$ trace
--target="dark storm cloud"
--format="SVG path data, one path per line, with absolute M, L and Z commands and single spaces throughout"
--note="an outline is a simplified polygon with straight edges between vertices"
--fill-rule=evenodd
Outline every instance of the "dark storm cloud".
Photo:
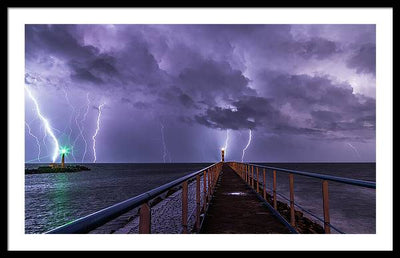
M 156 92 L 158 99 L 157 98 L 157 103 L 162 104 L 165 108 L 165 106 L 170 108 L 183 109 L 186 111 L 192 109 L 198 109 L 199 107 L 194 99 L 190 96 L 192 94 L 186 94 L 183 89 L 177 86 L 173 85 L 172 85 L 168 87 L 164 87 Z
M 193 68 L 184 69 L 179 75 L 179 82 L 183 90 L 187 93 L 192 95 L 196 100 L 204 102 L 210 105 L 216 105 L 216 96 L 226 100 L 232 98 L 236 98 L 245 95 L 255 95 L 255 91 L 248 87 L 249 79 L 244 76 L 241 71 L 233 69 L 227 62 L 218 62 L 211 60 L 204 60 Z
M 105 83 L 111 75 L 115 77 L 118 73 L 114 65 L 115 61 L 112 56 L 100 53 L 99 49 L 91 45 L 83 45 L 80 39 L 75 26 L 69 25 L 35 25 L 31 26 L 27 26 L 26 33 L 26 51 L 28 59 L 34 59 L 37 53 L 54 56 L 59 59 L 64 61 L 70 69 L 70 76 L 73 81 L 82 82 L 82 83 L 89 82 L 95 85 L 100 85 Z M 49 62 L 48 58 L 46 61 Z
M 25 84 L 33 84 L 35 82 L 35 78 L 34 78 L 28 73 L 26 73 L 25 76 Z
M 78 60 L 87 59 L 99 53 L 98 52 L 97 48 L 89 45 L 84 47 L 75 36 L 76 28 L 74 25 L 26 25 L 25 36 L 26 40 L 25 49 L 28 58 L 36 55 L 40 53 L 51 54 L 67 60 L 73 59 Z
M 253 129 L 262 125 L 266 122 L 270 123 L 270 125 L 275 125 L 281 123 L 284 119 L 278 110 L 272 107 L 269 100 L 265 98 L 252 96 L 246 96 L 237 101 L 230 103 L 234 108 L 226 108 L 216 107 L 208 108 L 204 114 L 196 116 L 196 121 L 208 127 L 222 129 L 231 129 L 235 130 L 246 129 Z
M 329 131 L 337 131 L 356 130 L 363 129 L 364 125 L 365 117 L 360 117 L 355 120 L 351 121 L 343 121 L 342 118 L 343 116 L 339 113 L 327 111 L 322 111 L 311 111 L 311 115 L 313 119 L 312 124 L 313 122 L 314 127 Z M 368 118 L 372 119 L 372 116 Z
M 116 62 L 115 58 L 111 56 L 106 55 L 102 55 L 90 62 L 89 66 L 92 70 L 113 76 L 118 76 L 118 72 L 115 67 L 114 65 Z
M 121 99 L 121 103 L 130 105 L 134 108 L 143 110 L 151 108 L 152 105 L 148 103 L 142 101 L 138 101 L 134 102 L 128 98 L 122 97 Z
M 374 75 L 375 75 L 376 71 L 376 48 L 375 44 L 369 43 L 368 43 L 359 47 L 356 51 L 347 62 L 348 67 L 356 69 L 357 73 L 370 73 Z
M 276 133 L 278 132 L 281 134 L 300 135 L 310 135 L 316 137 L 324 137 L 324 136 L 326 132 L 323 130 L 318 129 L 314 128 L 300 127 L 292 126 L 287 124 L 283 124 L 281 125 L 277 125 L 273 128 L 274 130 L 272 131 Z
M 150 87 L 156 86 L 163 81 L 163 72 L 159 68 L 158 63 L 155 59 L 152 53 L 151 53 L 147 44 L 141 40 L 136 38 L 132 38 L 127 42 L 125 43 L 123 48 L 117 53 L 115 55 L 118 59 L 119 63 L 118 66 L 121 71 L 122 75 L 129 81 L 133 83 L 144 84 Z
M 341 53 L 342 51 L 340 42 L 316 36 L 305 39 L 296 39 L 292 37 L 290 25 L 215 25 L 209 26 L 191 26 L 185 27 L 190 36 L 197 39 L 201 42 L 205 39 L 213 38 L 212 44 L 208 46 L 216 51 L 213 51 L 225 58 L 231 58 L 234 50 L 238 48 L 238 46 L 246 48 L 247 52 L 252 53 L 260 57 L 265 56 L 267 62 L 276 61 L 280 59 L 284 60 L 293 58 L 294 55 L 298 55 L 305 59 L 314 58 L 320 60 L 328 58 L 335 54 Z
M 104 83 L 102 79 L 98 77 L 95 76 L 92 72 L 92 71 L 83 65 L 80 64 L 76 62 L 70 62 L 69 64 L 72 70 L 71 77 L 73 80 L 77 81 L 90 82 L 96 84 L 102 84 Z
M 353 94 L 353 89 L 348 83 L 336 83 L 326 76 L 312 76 L 303 74 L 273 73 L 267 71 L 260 76 L 265 82 L 268 88 L 267 94 L 274 98 L 274 101 L 280 104 L 289 103 L 299 109 L 307 109 L 314 105 L 320 105 L 332 108 L 338 108 L 349 107 L 358 102 L 355 94 Z
M 299 42 L 296 44 L 298 49 L 296 50 L 297 54 L 298 54 L 304 58 L 309 59 L 309 58 L 324 59 L 330 56 L 339 52 L 340 50 L 336 43 L 332 41 L 321 38 L 313 38 L 309 40 L 304 42 Z
M 140 101 L 136 101 L 138 102 L 135 102 L 131 105 L 134 105 L 132 106 L 138 109 L 147 109 L 151 108 L 152 105 L 151 104 Z
M 153 86 L 161 84 L 164 80 L 163 76 L 153 55 L 149 52 L 148 47 L 144 41 L 137 38 L 133 37 L 123 44 L 123 48 L 116 52 L 102 53 L 97 47 L 90 45 L 85 45 L 81 35 L 83 31 L 78 31 L 76 27 L 72 25 L 33 25 L 26 28 L 26 48 L 27 58 L 32 59 L 36 59 L 39 52 L 45 55 L 52 55 L 62 60 L 69 66 L 71 79 L 80 82 L 89 82 L 96 85 L 102 85 L 107 82 L 108 86 L 133 87 L 139 85 Z M 92 28 L 89 25 L 88 29 Z
M 311 114 L 314 118 L 320 120 L 320 121 L 324 121 L 329 122 L 336 121 L 342 118 L 341 114 L 340 114 L 336 112 L 329 111 L 323 110 L 319 110 L 317 111 L 312 111 Z
M 123 97 L 121 99 L 121 103 L 130 104 L 132 104 L 132 101 L 130 99 Z
M 68 64 L 71 69 L 71 78 L 74 80 L 83 81 L 87 81 L 96 84 L 102 84 L 106 82 L 106 81 L 113 82 L 119 81 L 119 73 L 115 67 L 116 62 L 114 57 L 108 55 L 100 54 L 102 55 L 95 56 L 87 60 L 81 62 L 73 60 L 69 61 Z
M 192 98 L 189 95 L 185 94 L 181 94 L 179 97 L 180 102 L 186 107 L 192 107 L 194 106 L 194 102 Z
M 346 83 L 337 83 L 325 76 L 296 75 L 266 71 L 260 76 L 268 89 L 266 93 L 272 101 L 272 103 L 277 111 L 286 105 L 290 105 L 296 111 L 309 116 L 307 129 L 298 126 L 290 121 L 286 124 L 281 125 L 277 124 L 275 128 L 283 128 L 284 131 L 302 134 L 306 134 L 315 133 L 323 135 L 324 133 L 354 130 L 364 130 L 369 131 L 374 130 L 375 120 L 375 100 L 371 98 L 355 94 L 351 86 Z M 286 116 L 293 116 L 289 112 Z M 269 123 L 274 123 L 274 121 L 269 121 Z

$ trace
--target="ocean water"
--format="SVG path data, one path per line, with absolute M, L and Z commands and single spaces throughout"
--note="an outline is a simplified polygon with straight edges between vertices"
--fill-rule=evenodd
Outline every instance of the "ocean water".
M 374 234 L 376 230 L 376 190 L 367 188 L 344 184 L 328 181 L 330 223 L 340 231 L 331 229 L 332 234 L 341 232 L 353 234 Z M 290 164 L 276 163 L 263 164 L 263 165 L 317 173 L 376 182 L 376 167 L 375 163 L 295 163 Z M 323 219 L 322 180 L 302 176 L 294 175 L 294 191 L 295 203 L 307 211 L 302 213 L 315 221 L 320 222 L 312 216 L 306 213 L 310 212 L 320 218 Z M 285 198 L 278 196 L 278 200 L 285 201 L 289 198 L 289 176 L 287 173 L 277 172 L 277 193 L 284 196 Z M 272 190 L 273 172 L 266 170 L 266 188 Z M 263 172 L 259 170 L 260 178 Z M 297 206 L 296 209 L 302 211 Z
M 92 213 L 116 203 L 120 202 L 179 178 L 194 171 L 195 171 L 212 164 L 119 164 L 105 164 L 98 163 L 94 164 L 83 164 L 92 170 L 75 173 L 61 173 L 37 174 L 25 175 L 25 233 L 42 233 L 81 217 Z M 38 164 L 26 164 L 27 168 L 38 167 Z
M 209 165 L 204 163 L 186 164 L 178 163 L 154 164 L 103 164 L 83 164 L 92 170 L 76 173 L 43 174 L 25 175 L 25 230 L 26 234 L 37 233 L 42 233 L 59 226 L 154 188 Z M 331 224 L 347 233 L 375 233 L 375 190 L 334 183 L 329 184 Z M 270 163 L 266 165 L 365 180 L 375 181 L 375 163 Z M 319 180 L 295 176 L 295 203 L 316 215 L 322 218 L 322 205 L 321 184 Z M 284 173 L 277 173 L 277 189 L 279 194 L 289 197 L 288 175 Z M 266 181 L 267 189 L 272 188 L 272 172 L 267 171 Z M 26 168 L 33 168 L 44 164 L 26 164 Z

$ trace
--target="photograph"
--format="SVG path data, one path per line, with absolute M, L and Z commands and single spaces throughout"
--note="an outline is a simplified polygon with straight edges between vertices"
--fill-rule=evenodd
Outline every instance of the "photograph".
M 18 158 L 24 171 L 19 172 L 21 198 L 19 230 L 27 239 L 61 237 L 109 237 L 113 240 L 123 237 L 143 238 L 142 234 L 163 235 L 174 241 L 176 234 L 203 236 L 212 241 L 213 237 L 278 237 L 316 237 L 322 242 L 331 236 L 346 243 L 346 236 L 378 238 L 379 210 L 377 191 L 390 181 L 393 171 L 386 171 L 386 182 L 378 180 L 382 174 L 379 158 L 380 150 L 393 151 L 378 145 L 377 130 L 382 109 L 377 106 L 378 87 L 391 89 L 394 85 L 384 85 L 377 77 L 382 69 L 378 58 L 381 27 L 378 22 L 324 21 L 309 23 L 292 19 L 287 22 L 232 19 L 216 23 L 217 10 L 198 9 L 191 12 L 206 19 L 202 24 L 195 18 L 182 18 L 181 22 L 144 18 L 142 22 L 126 19 L 121 21 L 90 19 L 46 19 L 23 18 L 18 33 L 22 39 L 19 49 L 19 62 L 23 65 L 16 73 L 18 85 L 8 84 L 21 92 L 19 109 L 23 119 L 20 140 L 23 146 Z M 165 17 L 171 18 L 170 9 L 143 9 L 145 17 L 153 11 L 164 12 Z M 274 249 L 274 246 L 260 246 L 256 249 Z M 258 13 L 263 8 L 242 10 Z M 77 16 L 91 13 L 84 8 Z M 119 10 L 129 16 L 130 8 Z M 65 9 L 65 16 L 70 16 L 72 9 Z M 204 17 L 208 10 L 211 18 Z

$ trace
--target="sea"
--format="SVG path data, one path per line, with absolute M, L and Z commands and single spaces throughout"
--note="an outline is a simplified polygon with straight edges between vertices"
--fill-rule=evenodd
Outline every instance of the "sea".
M 88 167 L 92 170 L 72 173 L 25 174 L 25 234 L 40 234 L 129 198 L 133 197 L 210 165 L 212 163 L 113 163 L 92 163 L 88 164 L 80 164 Z M 376 228 L 376 198 L 375 189 L 371 189 L 332 182 L 329 182 L 329 195 L 330 221 L 333 227 L 331 233 L 370 234 L 375 234 Z M 263 165 L 330 175 L 363 180 L 376 181 L 376 163 L 258 163 Z M 323 217 L 322 202 L 322 180 L 294 175 L 294 184 L 296 209 L 303 212 L 304 216 L 318 222 Z M 286 202 L 289 196 L 289 178 L 287 173 L 277 172 L 277 186 L 278 200 Z M 266 170 L 266 185 L 267 191 L 271 191 L 272 185 L 272 171 Z M 26 168 L 33 168 L 47 164 L 30 163 L 25 165 Z M 260 170 L 259 175 L 262 179 L 262 171 Z

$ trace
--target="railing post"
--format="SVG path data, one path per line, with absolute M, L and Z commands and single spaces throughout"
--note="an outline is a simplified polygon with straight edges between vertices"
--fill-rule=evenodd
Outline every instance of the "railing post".
M 216 166 L 214 170 L 213 168 L 213 188 L 215 188 L 215 184 L 217 183 L 217 170 Z
M 208 200 L 210 200 L 211 192 L 211 184 L 210 175 L 211 169 L 210 169 L 208 170 L 207 171 L 208 186 Z
M 248 164 L 248 168 L 247 166 L 248 170 L 247 171 L 247 184 L 250 185 L 251 184 L 250 181 L 251 183 L 250 178 L 250 167 Z
M 196 177 L 196 231 L 199 231 L 200 227 L 200 213 L 201 205 L 200 201 L 201 197 L 200 188 L 200 175 L 199 173 Z
M 216 180 L 215 181 L 216 177 L 216 169 L 215 167 L 212 171 L 212 187 L 214 188 Z
M 211 189 L 210 193 L 211 191 L 211 195 L 213 192 L 213 188 L 214 182 L 213 173 L 215 169 L 215 167 L 213 167 L 210 171 L 210 177 Z
M 290 192 L 290 218 L 291 224 L 294 228 L 295 226 L 295 217 L 294 200 L 294 178 L 293 174 L 289 174 Z
M 206 170 L 204 170 L 203 173 L 203 196 L 204 194 L 203 207 L 204 205 L 203 209 L 205 212 L 207 201 L 207 195 L 206 180 L 207 179 L 206 176 Z
M 210 192 L 212 196 L 214 189 L 214 187 L 213 189 L 214 183 L 214 179 L 213 174 L 216 167 L 213 167 L 210 172 L 210 177 L 211 187 Z
M 251 172 L 252 170 L 251 181 L 251 185 L 254 190 L 254 166 L 252 166 Z
M 249 164 L 248 169 L 248 185 L 251 185 L 251 168 Z
M 263 196 L 266 201 L 266 171 L 264 167 L 263 172 Z
M 217 167 L 216 167 L 213 174 L 214 179 L 213 180 L 214 184 L 213 184 L 215 188 L 216 183 L 217 179 L 216 181 L 217 177 Z
M 187 234 L 188 232 L 188 182 L 186 181 L 182 183 L 182 233 Z
M 248 174 L 248 165 L 246 165 L 246 172 L 245 170 L 246 174 L 246 180 L 245 180 L 248 185 L 249 180 L 248 177 L 249 179 Z
M 256 188 L 257 186 L 257 193 L 259 193 L 259 169 L 260 168 L 256 167 L 257 179 Z
M 326 234 L 330 234 L 330 224 L 329 205 L 329 199 L 328 186 L 328 182 L 327 180 L 323 180 L 322 185 L 323 199 L 323 203 L 324 221 L 324 229 Z
M 275 210 L 277 210 L 277 205 L 276 190 L 276 172 L 277 171 L 273 170 L 273 205 Z
M 215 167 L 215 169 L 213 171 L 213 186 L 217 185 L 216 184 L 216 179 L 217 167 Z
M 208 196 L 210 196 L 210 200 L 211 200 L 212 192 L 213 188 L 212 190 L 212 172 L 214 168 L 211 168 L 209 171 L 209 191 L 210 195 Z
M 149 203 L 145 203 L 141 205 L 139 213 L 139 234 L 150 234 L 151 232 L 151 209 L 148 204 Z

